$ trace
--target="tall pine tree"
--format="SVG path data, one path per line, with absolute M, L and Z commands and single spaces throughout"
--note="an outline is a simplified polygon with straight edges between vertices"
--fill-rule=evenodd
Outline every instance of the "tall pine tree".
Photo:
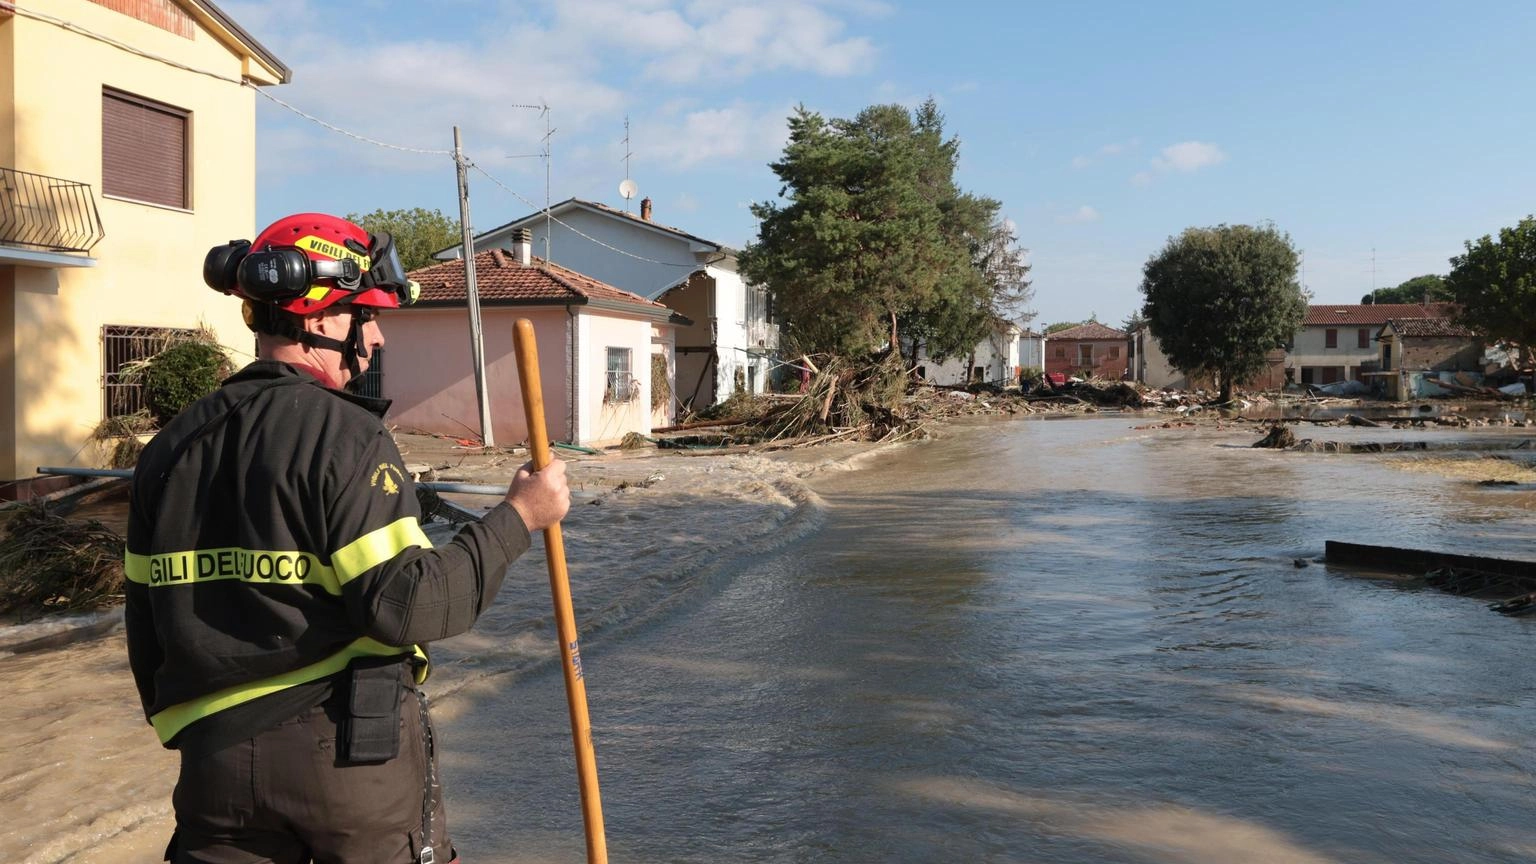
M 960 142 L 944 136 L 942 116 L 931 99 L 912 113 L 900 105 L 871 105 L 852 119 L 827 119 L 800 106 L 789 120 L 790 137 L 782 157 L 770 166 L 781 181 L 780 201 L 755 204 L 752 209 L 760 221 L 759 236 L 740 256 L 743 276 L 772 290 L 788 330 L 806 350 L 856 356 L 903 347 L 914 353 L 920 344 L 936 357 L 961 355 L 972 349 L 1010 305 L 1028 298 L 1027 270 L 1008 223 L 997 218 L 999 201 L 962 192 L 953 180 Z

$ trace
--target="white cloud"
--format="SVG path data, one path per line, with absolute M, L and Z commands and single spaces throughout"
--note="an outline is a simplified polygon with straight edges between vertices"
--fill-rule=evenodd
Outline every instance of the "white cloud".
M 1152 161 L 1152 165 L 1158 170 L 1188 173 L 1223 162 L 1228 157 L 1217 145 L 1198 141 L 1188 141 L 1166 147 L 1161 151 L 1161 155 Z
M 1130 182 L 1137 186 L 1146 186 L 1152 183 L 1156 176 L 1171 173 L 1193 173 L 1205 168 L 1219 164 L 1227 159 L 1227 154 L 1216 144 L 1198 141 L 1187 141 L 1165 147 L 1150 162 L 1150 170 L 1143 170 L 1133 175 Z
M 1058 217 L 1057 221 L 1063 223 L 1078 223 L 1076 224 L 1095 222 L 1101 220 L 1101 214 L 1093 206 L 1083 205 L 1068 213 Z
M 1071 160 L 1072 167 L 1080 169 L 1085 168 L 1101 159 L 1122 155 L 1136 149 L 1140 144 L 1140 138 L 1134 138 L 1119 142 L 1112 142 L 1099 147 L 1093 155 L 1078 155 Z
M 766 161 L 782 150 L 788 135 L 786 120 L 792 109 L 786 106 L 768 108 L 739 102 L 722 108 L 701 109 L 670 116 L 648 118 L 636 127 L 635 135 L 648 163 L 666 165 L 673 168 L 688 168 L 705 161 L 746 158 L 755 158 Z
M 542 186 L 541 160 L 522 157 L 542 151 L 545 117 L 519 105 L 549 105 L 555 168 L 562 181 L 611 173 L 622 154 L 623 118 L 631 115 L 638 168 L 684 169 L 704 162 L 746 157 L 766 161 L 782 147 L 789 107 L 720 99 L 714 82 L 736 83 L 756 75 L 789 72 L 826 76 L 854 75 L 871 68 L 877 51 L 869 39 L 847 31 L 855 17 L 889 14 L 889 6 L 864 0 L 791 0 L 768 7 L 728 0 L 550 0 L 549 5 L 477 5 L 476 26 L 460 37 L 449 28 L 373 28 L 353 50 L 337 51 L 333 33 L 349 31 L 347 8 L 305 0 L 229 0 L 226 8 L 294 70 L 293 82 L 267 92 L 355 135 L 413 148 L 449 150 L 452 126 L 461 126 L 468 156 L 515 188 Z M 265 176 L 372 168 L 403 172 L 442 172 L 444 157 L 382 148 L 337 134 L 258 99 L 262 106 L 260 165 Z

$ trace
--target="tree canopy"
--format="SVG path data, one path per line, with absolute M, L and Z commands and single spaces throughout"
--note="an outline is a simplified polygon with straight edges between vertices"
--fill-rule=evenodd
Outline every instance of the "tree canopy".
M 403 266 L 409 271 L 436 263 L 431 257 L 431 253 L 462 242 L 462 232 L 459 221 L 444 214 L 439 210 L 427 210 L 422 207 L 408 210 L 376 210 L 364 215 L 349 213 L 345 218 L 372 233 L 387 232 L 392 235 Z
M 788 120 L 790 136 L 781 158 L 770 166 L 781 182 L 780 201 L 756 203 L 751 209 L 760 221 L 758 239 L 739 256 L 743 276 L 773 291 L 787 331 L 805 350 L 857 356 L 892 348 L 926 349 L 932 357 L 958 356 L 972 350 L 999 318 L 1019 320 L 1031 295 L 1027 265 L 1010 223 L 998 217 L 999 201 L 963 192 L 953 180 L 960 143 L 944 134 L 942 117 L 931 99 L 912 112 L 900 105 L 871 105 L 852 119 L 825 118 L 800 106 Z
M 1452 270 L 1446 278 L 1446 287 L 1453 301 L 1460 304 L 1458 319 L 1463 323 L 1496 339 L 1519 343 L 1524 359 L 1529 363 L 1536 348 L 1536 216 L 1528 216 L 1513 227 L 1500 229 L 1497 239 L 1486 235 L 1476 241 L 1466 241 L 1464 254 L 1451 258 Z
M 1142 313 L 1171 364 L 1190 375 L 1212 374 L 1220 386 L 1221 401 L 1230 401 L 1233 385 L 1263 371 L 1266 354 L 1291 339 L 1305 317 L 1307 298 L 1296 279 L 1298 256 L 1288 236 L 1271 226 L 1221 225 L 1209 228 L 1188 228 L 1146 262 L 1141 290 L 1145 298 Z
M 1363 297 L 1361 302 L 1368 304 L 1410 304 L 1427 302 L 1443 302 L 1451 299 L 1444 277 L 1433 274 L 1427 274 L 1408 279 L 1394 287 L 1380 289 Z

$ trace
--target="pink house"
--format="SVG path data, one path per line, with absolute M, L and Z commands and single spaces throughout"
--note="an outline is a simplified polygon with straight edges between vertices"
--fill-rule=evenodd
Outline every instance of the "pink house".
M 527 432 L 512 336 L 516 319 L 529 318 L 536 333 L 545 412 L 551 440 L 593 446 L 617 443 L 629 432 L 648 434 L 653 427 L 674 422 L 675 329 L 690 322 L 660 304 L 532 256 L 526 241 L 509 252 L 494 248 L 475 255 L 477 291 L 480 301 L 487 388 L 495 443 L 505 446 L 527 441 Z M 478 438 L 480 417 L 474 378 L 463 260 L 455 260 L 414 271 L 410 276 L 421 285 L 421 298 L 415 306 L 387 313 L 385 354 L 377 392 L 393 401 L 387 422 L 403 430 Z

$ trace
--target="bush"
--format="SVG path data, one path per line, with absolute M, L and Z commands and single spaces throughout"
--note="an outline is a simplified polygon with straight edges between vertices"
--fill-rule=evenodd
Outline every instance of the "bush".
M 213 391 L 230 372 L 230 363 L 222 348 L 209 338 L 195 338 L 176 342 L 144 362 L 141 381 L 146 405 L 157 426 L 163 426 L 191 403 Z

